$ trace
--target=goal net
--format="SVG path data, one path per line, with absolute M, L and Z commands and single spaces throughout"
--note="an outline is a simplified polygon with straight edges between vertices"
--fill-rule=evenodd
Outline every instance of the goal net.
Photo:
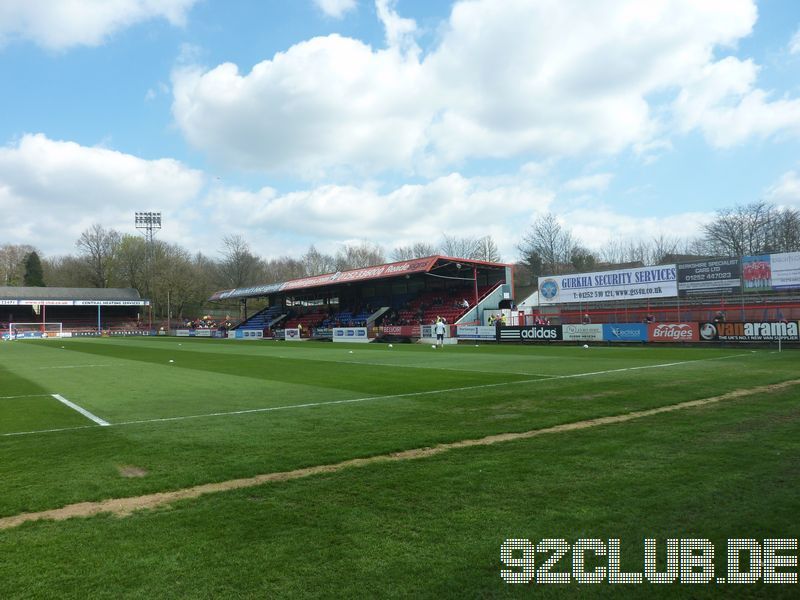
M 62 322 L 36 322 L 34 323 L 9 323 L 7 331 L 4 332 L 4 336 L 8 339 L 45 339 L 49 337 L 61 337 L 63 332 Z

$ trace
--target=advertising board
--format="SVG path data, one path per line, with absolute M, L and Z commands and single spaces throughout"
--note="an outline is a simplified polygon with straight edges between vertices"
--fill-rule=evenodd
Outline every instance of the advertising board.
M 703 294 L 732 294 L 741 292 L 741 264 L 738 258 L 726 258 L 677 264 L 678 292 L 681 297 Z
M 654 298 L 677 297 L 676 264 L 634 268 L 579 274 L 538 277 L 539 302 L 544 305 L 551 304 L 612 301 Z

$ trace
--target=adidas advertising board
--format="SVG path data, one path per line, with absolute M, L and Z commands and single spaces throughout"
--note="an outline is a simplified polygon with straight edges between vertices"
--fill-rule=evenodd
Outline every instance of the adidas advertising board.
M 562 340 L 562 325 L 542 325 L 538 326 L 515 326 L 497 327 L 497 341 L 531 342 L 556 341 Z

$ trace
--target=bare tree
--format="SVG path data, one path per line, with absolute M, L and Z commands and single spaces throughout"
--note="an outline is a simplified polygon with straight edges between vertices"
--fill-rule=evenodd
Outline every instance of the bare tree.
M 775 252 L 791 252 L 800 250 L 800 211 L 788 207 L 784 207 L 775 211 L 773 218 L 771 230 L 771 245 L 770 249 Z
M 722 256 L 741 256 L 761 253 L 769 250 L 771 244 L 770 233 L 774 215 L 774 206 L 764 202 L 756 202 L 747 205 L 718 210 L 714 219 L 703 227 L 704 240 L 710 253 Z
M 446 256 L 457 258 L 466 258 L 464 259 L 474 258 L 478 247 L 478 240 L 470 237 L 460 237 L 444 234 L 441 246 L 441 253 Z
M 574 245 L 570 254 L 570 263 L 577 272 L 585 272 L 595 270 L 597 263 L 597 257 L 590 250 L 578 245 Z
M 181 320 L 187 310 L 198 311 L 212 292 L 208 287 L 208 279 L 205 273 L 208 264 L 203 260 L 196 260 L 203 255 L 192 257 L 187 250 L 180 246 L 159 241 L 154 243 L 153 262 L 153 297 L 160 313 L 166 315 L 167 305 L 172 316 Z
M 264 283 L 284 282 L 289 280 L 303 277 L 306 273 L 306 268 L 303 260 L 294 259 L 288 256 L 267 260 L 265 266 L 265 276 Z
M 693 254 L 698 253 L 697 248 L 692 248 L 694 241 L 660 234 L 649 240 L 645 240 L 637 238 L 625 239 L 611 239 L 599 250 L 599 257 L 603 262 L 611 264 L 641 263 L 643 265 L 655 265 L 674 261 L 675 256 L 681 254 Z
M 90 281 L 93 286 L 101 288 L 110 287 L 114 276 L 113 270 L 115 257 L 119 247 L 120 235 L 116 230 L 103 228 L 100 224 L 95 224 L 82 233 L 76 243 L 79 253 L 89 268 Z
M 412 245 L 397 247 L 391 253 L 390 258 L 394 261 L 400 261 L 411 260 L 417 258 L 422 258 L 432 256 L 438 254 L 438 250 L 432 244 L 417 242 Z
M 475 251 L 471 257 L 477 260 L 481 260 L 489 262 L 501 262 L 501 256 L 498 247 L 491 236 L 487 235 L 477 240 L 476 243 Z
M 357 245 L 345 245 L 336 253 L 335 265 L 337 271 L 360 268 L 382 264 L 386 262 L 384 251 L 380 246 L 365 241 Z
M 223 248 L 220 253 L 222 257 L 219 266 L 221 279 L 231 288 L 236 288 L 257 283 L 259 279 L 263 277 L 263 270 L 261 260 L 250 251 L 249 245 L 241 235 L 230 235 L 223 238 Z
M 576 245 L 569 230 L 564 229 L 560 224 L 554 214 L 548 213 L 536 219 L 518 246 L 523 262 L 531 272 L 531 276 L 560 274 L 571 269 L 571 257 L 573 249 Z M 534 273 L 533 269 L 541 269 Z
M 59 287 L 89 287 L 90 273 L 89 268 L 84 260 L 72 255 L 66 255 L 49 258 L 45 258 L 42 262 L 44 277 L 50 286 Z
M 304 275 L 310 276 L 333 272 L 336 267 L 336 262 L 333 256 L 319 252 L 314 245 L 311 245 L 306 253 L 300 259 L 304 267 Z

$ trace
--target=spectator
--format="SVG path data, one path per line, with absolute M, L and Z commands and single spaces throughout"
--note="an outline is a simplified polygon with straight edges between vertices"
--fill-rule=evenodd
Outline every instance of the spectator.
M 590 315 L 587 313 L 585 313 L 583 317 L 582 322 L 584 324 L 591 324 L 592 321 Z

